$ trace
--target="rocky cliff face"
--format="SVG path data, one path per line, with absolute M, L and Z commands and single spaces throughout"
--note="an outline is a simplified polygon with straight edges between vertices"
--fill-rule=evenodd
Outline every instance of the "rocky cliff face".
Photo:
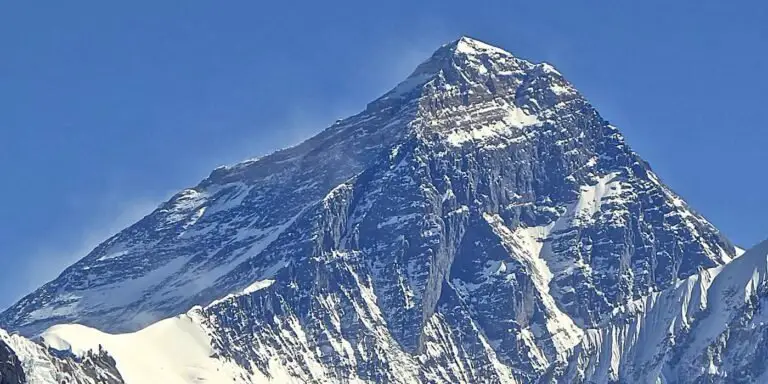
M 24 372 L 19 358 L 9 345 L 4 342 L 0 342 L 0 384 L 23 384 L 27 382 L 25 373 Z
M 585 337 L 570 359 L 566 369 L 552 369 L 557 373 L 546 378 L 564 382 L 583 383 L 623 382 L 706 383 L 762 383 L 768 381 L 768 372 L 765 362 L 768 350 L 765 343 L 768 332 L 766 306 L 768 302 L 768 242 L 764 242 L 725 266 L 705 269 L 665 290 L 630 302 L 614 311 L 609 321 L 586 332 Z
M 209 334 L 218 357 L 269 377 L 292 377 L 301 382 L 344 381 L 407 382 L 528 382 L 566 375 L 589 380 L 583 364 L 567 365 L 571 358 L 600 347 L 594 335 L 626 307 L 677 288 L 679 281 L 728 263 L 737 251 L 717 230 L 663 184 L 644 161 L 628 147 L 617 128 L 608 123 L 549 63 L 533 64 L 477 40 L 462 38 L 437 50 L 410 77 L 355 116 L 340 121 L 300 145 L 259 159 L 217 169 L 196 187 L 182 191 L 144 219 L 105 242 L 57 278 L 1 314 L 0 324 L 33 335 L 57 323 L 76 322 L 108 331 L 131 331 L 199 304 L 199 326 Z

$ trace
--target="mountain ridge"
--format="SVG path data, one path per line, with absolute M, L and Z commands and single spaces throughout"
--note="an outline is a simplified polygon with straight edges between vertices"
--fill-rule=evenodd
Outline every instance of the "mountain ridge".
M 622 135 L 548 63 L 534 64 L 476 40 L 463 37 L 438 49 L 405 80 L 356 115 L 340 121 L 299 145 L 256 159 L 218 169 L 194 188 L 183 190 L 139 222 L 112 237 L 59 276 L 0 315 L 0 324 L 28 335 L 41 334 L 52 325 L 75 322 L 112 333 L 139 332 L 149 324 L 193 310 L 218 357 L 256 375 L 294 377 L 298 381 L 466 382 L 478 377 L 487 382 L 532 382 L 559 372 L 587 336 L 614 318 L 614 312 L 635 301 L 668 290 L 702 270 L 720 267 L 738 255 L 731 243 L 673 192 L 626 143 Z

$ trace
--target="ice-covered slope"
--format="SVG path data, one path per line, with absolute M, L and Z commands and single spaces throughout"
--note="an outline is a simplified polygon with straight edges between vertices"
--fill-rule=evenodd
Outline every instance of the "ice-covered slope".
M 163 320 L 135 333 L 113 335 L 88 327 L 74 324 L 58 325 L 51 328 L 41 335 L 41 341 L 51 348 L 70 352 L 76 355 L 82 355 L 91 350 L 98 350 L 100 346 L 116 360 L 116 366 L 126 383 L 163 383 L 167 384 L 196 383 L 255 383 L 267 381 L 264 377 L 256 372 L 249 373 L 245 369 L 225 360 L 217 360 L 211 338 L 201 320 L 199 307 L 186 314 Z
M 0 383 L 5 384 L 122 384 L 123 379 L 115 366 L 114 360 L 102 349 L 96 343 L 91 350 L 83 351 L 77 356 L 63 351 L 59 352 L 51 351 L 43 344 L 37 343 L 18 335 L 12 335 L 0 329 Z
M 29 335 L 38 333 L 54 324 L 76 322 L 108 332 L 136 331 L 151 322 L 184 313 L 194 305 L 206 306 L 200 315 L 218 357 L 267 376 L 277 368 L 302 381 L 345 380 L 408 382 L 532 382 L 569 356 L 587 331 L 597 328 L 627 303 L 661 292 L 705 268 L 718 267 L 736 256 L 736 250 L 716 229 L 664 185 L 645 162 L 627 146 L 617 128 L 608 123 L 549 63 L 533 64 L 477 40 L 463 38 L 437 49 L 410 77 L 355 116 L 340 121 L 304 143 L 260 159 L 218 169 L 196 187 L 181 192 L 150 215 L 104 243 L 57 278 L 1 314 L 0 323 Z

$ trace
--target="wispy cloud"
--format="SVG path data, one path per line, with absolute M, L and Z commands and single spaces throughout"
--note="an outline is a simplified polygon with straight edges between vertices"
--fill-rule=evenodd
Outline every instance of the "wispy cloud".
M 291 105 L 286 105 L 281 117 L 274 121 L 264 122 L 254 122 L 254 126 L 267 126 L 271 129 L 254 129 L 255 136 L 242 138 L 236 146 L 228 148 L 222 153 L 215 154 L 207 164 L 211 169 L 219 165 L 225 165 L 268 154 L 277 150 L 295 145 L 319 132 L 332 124 L 337 120 L 351 116 L 364 110 L 367 103 L 384 94 L 406 78 L 422 62 L 427 59 L 439 46 L 459 37 L 442 32 L 443 28 L 433 27 L 427 32 L 412 36 L 393 37 L 389 40 L 383 41 L 361 58 L 356 71 L 343 75 L 356 86 L 353 92 L 339 92 L 317 100 L 303 100 Z
M 162 199 L 144 199 L 121 201 L 110 198 L 101 201 L 97 204 L 104 208 L 101 215 L 91 218 L 83 227 L 67 229 L 65 238 L 50 239 L 33 246 L 25 255 L 17 260 L 14 273 L 4 276 L 6 283 L 0 307 L 4 307 L 58 276 L 64 269 L 85 256 L 99 244 L 116 233 L 137 221 L 157 207 Z

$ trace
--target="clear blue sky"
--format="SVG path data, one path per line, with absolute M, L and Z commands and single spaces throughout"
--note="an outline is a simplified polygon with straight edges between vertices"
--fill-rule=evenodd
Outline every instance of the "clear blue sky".
M 736 242 L 746 247 L 768 236 L 768 178 L 766 174 L 768 134 L 768 5 L 763 1 L 490 1 L 393 1 L 259 2 L 251 1 L 191 2 L 49 2 L 48 6 L 8 0 L 0 10 L 0 161 L 2 172 L 0 216 L 0 308 L 56 274 L 110 234 L 142 216 L 175 191 L 195 184 L 215 166 L 262 154 L 293 144 L 340 118 L 353 113 L 404 77 L 439 45 L 466 34 L 503 47 L 524 58 L 554 63 L 628 138 L 633 147 L 650 162 L 662 178 Z

